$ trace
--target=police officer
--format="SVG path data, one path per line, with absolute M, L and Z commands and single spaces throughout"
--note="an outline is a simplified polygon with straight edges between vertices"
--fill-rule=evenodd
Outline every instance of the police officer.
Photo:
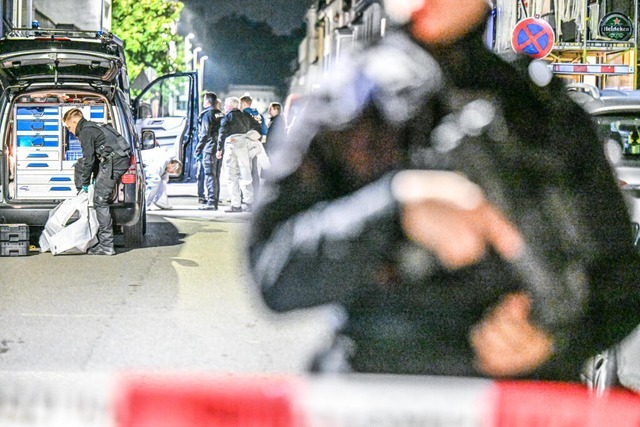
M 195 154 L 198 159 L 198 197 L 204 196 L 204 188 L 200 189 L 200 179 L 204 181 L 202 187 L 206 187 L 206 198 L 203 198 L 203 205 L 199 209 L 214 210 L 218 209 L 220 189 L 220 174 L 222 162 L 215 157 L 215 151 L 221 119 L 225 115 L 217 108 L 218 102 L 217 95 L 212 92 L 206 92 L 203 97 L 203 104 L 204 110 L 199 117 L 199 141 L 195 149 Z
M 104 125 L 89 121 L 84 118 L 81 110 L 76 107 L 67 111 L 63 117 L 63 123 L 80 141 L 83 154 L 83 161 L 79 174 L 83 191 L 87 191 L 93 175 L 95 182 L 94 205 L 99 226 L 97 237 L 99 242 L 87 252 L 91 255 L 115 255 L 112 219 L 109 208 L 109 201 L 118 182 L 131 165 L 131 149 L 126 140 L 109 125 Z
M 483 35 L 489 11 L 486 0 L 386 0 L 386 10 L 405 22 L 362 53 L 344 59 L 307 101 L 307 107 L 286 134 L 287 150 L 278 150 L 252 218 L 248 247 L 250 269 L 268 306 L 279 312 L 331 303 L 344 309 L 334 347 L 314 360 L 313 370 L 405 374 L 510 377 L 578 382 L 585 359 L 623 338 L 640 323 L 639 257 L 632 248 L 630 219 L 589 116 L 569 100 L 559 79 L 534 80 L 528 60 L 507 63 L 485 47 Z M 527 120 L 532 115 L 546 118 L 545 123 Z M 456 7 L 455 23 L 447 18 Z

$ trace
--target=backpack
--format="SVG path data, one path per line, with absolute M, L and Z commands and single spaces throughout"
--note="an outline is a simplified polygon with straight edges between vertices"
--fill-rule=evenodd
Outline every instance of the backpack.
M 102 157 L 111 157 L 114 153 L 121 157 L 127 157 L 131 156 L 131 147 L 125 138 L 121 135 L 109 124 L 97 124 L 98 127 L 102 132 L 105 137 L 105 144 L 98 147 L 96 147 L 96 152 Z

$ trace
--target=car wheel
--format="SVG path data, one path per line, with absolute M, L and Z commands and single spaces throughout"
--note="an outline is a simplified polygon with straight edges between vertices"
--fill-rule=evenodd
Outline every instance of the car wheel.
M 144 206 L 143 207 L 141 216 L 135 225 L 129 226 L 124 226 L 124 243 L 125 247 L 130 248 L 137 248 L 141 246 L 143 242 L 146 226 L 146 210 Z

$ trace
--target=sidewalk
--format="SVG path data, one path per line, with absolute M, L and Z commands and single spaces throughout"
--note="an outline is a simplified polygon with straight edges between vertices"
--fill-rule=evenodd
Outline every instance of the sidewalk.
M 220 194 L 220 202 L 217 211 L 211 210 L 200 210 L 197 195 L 197 184 L 193 182 L 185 183 L 169 183 L 167 189 L 169 201 L 173 209 L 169 210 L 162 210 L 152 205 L 147 211 L 147 215 L 169 216 L 173 217 L 186 216 L 194 216 L 194 214 L 198 216 L 210 218 L 232 218 L 247 219 L 251 212 L 231 213 L 224 212 L 231 206 L 227 203 L 228 197 L 225 186 L 222 186 Z

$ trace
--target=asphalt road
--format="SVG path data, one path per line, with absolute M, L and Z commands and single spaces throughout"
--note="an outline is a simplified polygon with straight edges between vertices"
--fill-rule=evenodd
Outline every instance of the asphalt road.
M 0 373 L 99 373 L 124 371 L 274 373 L 303 373 L 311 354 L 328 341 L 331 319 L 330 310 L 322 308 L 281 315 L 272 314 L 262 304 L 246 270 L 242 254 L 248 213 L 236 214 L 198 210 L 193 184 L 171 184 L 170 191 L 171 211 L 150 211 L 148 215 L 148 232 L 144 248 L 129 250 L 117 245 L 117 255 L 110 257 L 32 253 L 27 257 L 0 257 Z

